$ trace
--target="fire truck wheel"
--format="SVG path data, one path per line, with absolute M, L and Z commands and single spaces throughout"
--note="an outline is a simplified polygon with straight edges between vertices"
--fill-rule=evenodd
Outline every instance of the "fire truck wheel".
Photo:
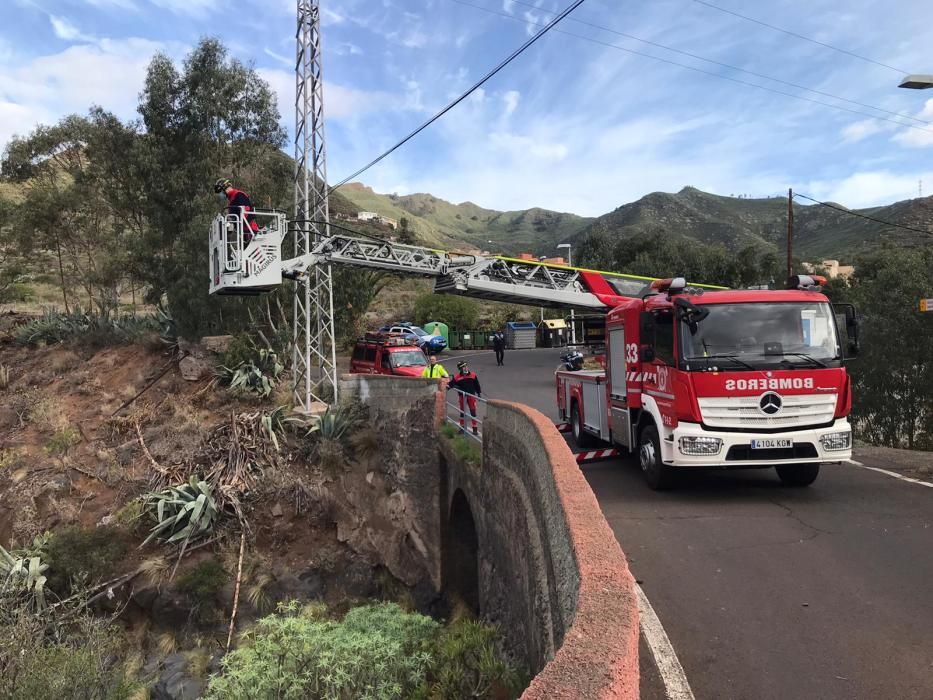
M 798 487 L 805 487 L 810 485 L 817 479 L 820 469 L 820 464 L 793 464 L 777 466 L 776 470 L 780 479 L 785 486 Z
M 662 490 L 670 487 L 673 481 L 674 473 L 673 468 L 663 464 L 661 460 L 660 443 L 657 430 L 654 425 L 648 425 L 641 431 L 639 439 L 639 463 L 648 486 L 653 490 Z
M 575 444 L 581 448 L 586 448 L 595 444 L 595 439 L 588 433 L 584 431 L 580 414 L 576 400 L 571 405 L 571 424 L 572 432 Z

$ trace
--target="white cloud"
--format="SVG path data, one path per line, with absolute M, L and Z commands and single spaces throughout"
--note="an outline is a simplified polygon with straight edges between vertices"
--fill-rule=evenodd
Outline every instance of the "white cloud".
M 94 37 L 84 34 L 67 18 L 54 15 L 50 15 L 49 19 L 55 34 L 58 38 L 67 41 L 77 41 L 90 42 L 94 41 Z
M 222 8 L 222 5 L 214 0 L 149 0 L 156 6 L 176 14 L 199 18 L 206 18 L 209 14 Z
M 920 171 L 914 174 L 895 173 L 888 171 L 857 172 L 837 181 L 817 181 L 810 183 L 807 194 L 823 201 L 833 201 L 851 208 L 870 207 L 916 197 L 918 193 L 918 180 L 923 180 L 933 186 L 933 171 Z
M 515 0 L 503 0 L 502 5 L 502 10 L 512 15 L 516 4 Z
M 72 46 L 61 52 L 27 60 L 10 57 L 0 63 L 0 148 L 15 134 L 24 135 L 32 130 L 38 121 L 49 122 L 69 113 L 84 113 L 95 103 L 125 118 L 133 116 L 148 63 L 157 50 L 168 49 L 175 53 L 180 51 L 178 45 L 166 45 L 142 39 L 133 38 L 121 40 L 101 39 L 97 43 Z
M 489 140 L 494 149 L 504 151 L 514 158 L 526 158 L 553 164 L 565 160 L 569 152 L 568 146 L 563 143 L 546 141 L 511 133 L 498 132 L 490 135 Z
M 905 146 L 913 148 L 919 148 L 933 146 L 933 126 L 921 124 L 917 124 L 918 128 L 906 128 L 894 137 L 895 141 Z M 933 122 L 933 99 L 930 99 L 925 102 L 924 108 L 915 116 L 925 121 Z
M 333 10 L 325 6 L 321 8 L 321 21 L 323 26 L 327 26 L 343 24 L 345 21 L 345 17 Z M 293 9 L 296 3 L 291 3 Z
M 137 9 L 137 3 L 133 0 L 83 0 L 90 6 L 100 8 L 118 8 L 128 10 L 132 10 Z
M 521 93 L 516 90 L 508 90 L 502 96 L 505 107 L 503 117 L 506 118 L 510 117 L 516 110 L 520 101 Z
M 341 56 L 350 55 L 363 55 L 363 50 L 358 46 L 350 42 L 339 42 L 333 49 L 334 53 Z
M 866 119 L 851 124 L 845 127 L 842 131 L 842 138 L 844 143 L 856 143 L 863 140 L 884 130 L 879 120 L 871 119 Z
M 279 62 L 289 66 L 293 66 L 296 59 L 287 57 L 284 55 L 273 51 L 266 47 L 263 50 L 265 54 L 269 56 Z
M 325 81 L 324 86 L 324 105 L 326 119 L 340 120 L 357 119 L 374 112 L 385 112 L 409 109 L 405 95 L 396 95 L 388 92 L 360 90 Z M 279 110 L 286 124 L 291 124 L 293 120 L 295 92 L 295 77 L 293 72 L 275 69 L 260 68 L 256 71 L 268 82 L 277 95 Z

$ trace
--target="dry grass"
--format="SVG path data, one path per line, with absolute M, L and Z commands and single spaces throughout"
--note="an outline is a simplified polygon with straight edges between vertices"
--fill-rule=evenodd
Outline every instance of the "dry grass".
M 55 433 L 64 430 L 68 428 L 68 420 L 57 401 L 50 397 L 42 397 L 28 409 L 28 422 L 44 433 Z
M 155 643 L 155 647 L 159 655 L 163 657 L 163 658 L 175 653 L 178 647 L 178 641 L 174 632 L 170 631 L 166 631 L 159 634 L 156 638 Z
M 4 391 L 10 387 L 11 381 L 11 372 L 10 368 L 5 365 L 0 364 L 0 390 Z
M 153 556 L 141 562 L 139 568 L 143 577 L 151 584 L 155 586 L 160 587 L 168 578 L 171 566 L 167 558 L 163 556 Z

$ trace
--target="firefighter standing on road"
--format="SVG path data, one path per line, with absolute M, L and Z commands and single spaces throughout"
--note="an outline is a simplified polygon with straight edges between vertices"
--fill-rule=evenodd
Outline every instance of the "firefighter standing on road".
M 445 368 L 439 363 L 435 355 L 431 355 L 429 359 L 430 364 L 424 368 L 421 376 L 424 378 L 449 378 L 449 375 Z
M 481 396 L 481 388 L 477 375 L 469 370 L 466 361 L 460 361 L 457 366 L 459 371 L 450 382 L 450 387 L 458 390 L 461 432 L 465 429 L 465 419 L 464 404 L 466 400 L 472 419 L 472 431 L 474 435 L 478 434 L 477 422 L 476 397 Z

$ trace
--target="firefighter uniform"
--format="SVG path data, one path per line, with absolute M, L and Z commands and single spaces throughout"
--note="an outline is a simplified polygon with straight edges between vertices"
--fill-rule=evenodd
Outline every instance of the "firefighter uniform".
M 476 397 L 481 395 L 481 387 L 477 375 L 471 371 L 467 371 L 466 363 L 461 363 L 457 366 L 460 370 L 450 382 L 450 386 L 458 390 L 460 417 L 459 421 L 461 429 L 465 429 L 465 418 L 464 403 L 468 406 L 471 416 L 473 434 L 477 434 L 477 407 Z

